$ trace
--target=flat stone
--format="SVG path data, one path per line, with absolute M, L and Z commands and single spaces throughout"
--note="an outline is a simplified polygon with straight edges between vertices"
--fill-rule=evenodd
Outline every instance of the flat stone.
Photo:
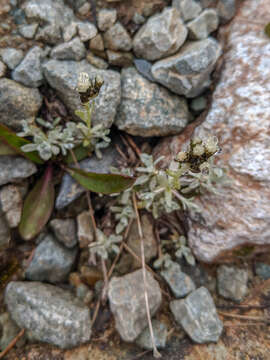
M 4 48 L 6 49 L 1 49 L 0 54 L 3 62 L 7 65 L 9 69 L 13 70 L 22 60 L 24 55 L 23 51 L 18 49 L 12 48 Z
M 180 298 L 184 297 L 196 289 L 195 285 L 191 278 L 187 275 L 181 271 L 181 268 L 179 264 L 175 263 L 173 263 L 173 265 L 169 267 L 169 268 L 162 271 L 161 272 L 162 277 L 165 279 L 173 293 L 173 294 L 176 298 Z
M 54 219 L 49 222 L 50 227 L 53 231 L 56 238 L 56 239 L 68 248 L 73 248 L 77 243 L 76 228 L 76 224 L 74 219 Z
M 217 9 L 220 20 L 221 23 L 224 24 L 231 20 L 234 16 L 236 12 L 236 5 L 235 0 L 219 0 L 217 5 Z
M 116 328 L 122 339 L 127 342 L 132 342 L 137 338 L 147 325 L 147 317 L 145 304 L 143 274 L 142 270 L 138 270 L 134 272 L 118 278 L 114 277 L 110 280 L 108 290 L 108 296 L 111 310 L 115 318 Z M 162 297 L 160 288 L 158 283 L 148 271 L 146 271 L 146 279 L 150 313 L 152 317 L 156 312 L 161 304 Z
M 117 13 L 116 9 L 103 9 L 98 12 L 97 19 L 98 28 L 102 31 L 106 31 L 114 25 L 116 21 L 117 17 Z
M 21 35 L 25 38 L 28 39 L 32 39 L 34 38 L 38 28 L 39 24 L 38 23 L 34 23 L 32 24 L 22 25 L 18 27 L 18 30 Z
M 264 280 L 266 280 L 270 278 L 270 265 L 269 265 L 265 263 L 260 262 L 256 262 L 255 265 L 255 272 L 257 276 L 258 276 Z
M 88 248 L 89 244 L 94 241 L 94 231 L 92 225 L 90 216 L 89 211 L 85 211 L 83 212 L 77 216 L 77 235 L 79 243 L 80 248 Z
M 61 28 L 59 24 L 53 24 L 47 25 L 41 28 L 40 26 L 39 28 L 35 37 L 35 38 L 37 41 L 41 41 L 47 44 L 51 45 L 55 45 L 61 43 L 62 39 L 62 32 Z
M 122 52 L 116 51 L 108 50 L 106 51 L 107 55 L 109 64 L 120 67 L 129 67 L 133 65 L 133 56 L 131 52 Z
M 68 249 L 55 240 L 52 235 L 46 235 L 44 239 L 36 248 L 34 254 L 33 258 L 30 263 L 26 270 L 25 275 L 26 279 L 34 281 L 41 281 L 53 283 L 63 282 L 63 281 L 67 280 L 68 276 L 75 261 L 77 253 L 77 249 Z
M 152 74 L 155 80 L 168 88 L 177 94 L 186 96 L 187 97 L 195 97 L 201 94 L 210 84 L 209 76 L 213 70 L 217 61 L 221 54 L 221 47 L 215 39 L 211 38 L 207 38 L 206 40 L 194 41 L 186 43 L 177 54 L 155 63 L 152 68 Z
M 179 133 L 187 124 L 190 116 L 188 110 L 187 104 L 185 99 L 172 94 L 162 87 L 157 84 L 151 82 L 139 74 L 135 68 L 122 69 L 121 77 L 122 81 L 122 100 L 118 110 L 118 114 L 115 123 L 118 128 L 127 132 L 133 135 L 137 135 L 146 137 L 155 136 L 164 136 Z
M 61 99 L 67 107 L 71 115 L 76 119 L 74 112 L 75 110 L 80 108 L 81 104 L 79 96 L 76 90 L 78 76 L 81 72 L 85 72 L 89 74 L 92 79 L 94 76 L 99 75 L 103 78 L 104 83 L 100 91 L 99 95 L 95 100 L 95 110 L 92 116 L 93 125 L 102 124 L 108 128 L 112 125 L 120 101 L 121 95 L 120 76 L 116 71 L 108 70 L 101 70 L 97 69 L 91 65 L 85 60 L 79 62 L 69 61 L 49 60 L 43 67 L 45 77 L 51 87 L 55 89 Z
M 81 41 L 85 42 L 90 40 L 96 36 L 97 34 L 97 29 L 95 25 L 89 22 L 78 22 L 77 25 L 78 31 Z
M 187 26 L 189 30 L 189 35 L 191 39 L 199 40 L 204 39 L 206 39 L 209 35 L 211 33 L 217 29 L 219 24 L 219 18 L 216 10 L 214 9 L 207 9 L 202 12 L 198 17 L 188 23 Z
M 105 70 L 109 67 L 109 64 L 103 59 L 97 56 L 96 56 L 90 52 L 88 52 L 86 58 L 87 61 L 96 68 L 98 69 Z
M 142 75 L 147 79 L 152 82 L 155 82 L 155 80 L 152 75 L 151 68 L 152 70 L 152 63 L 146 60 L 142 59 L 134 59 L 134 64 L 138 72 Z
M 108 147 L 109 148 L 104 149 L 102 159 L 97 159 L 94 155 L 91 157 L 83 160 L 79 163 L 81 168 L 85 170 L 100 173 L 111 173 L 111 167 L 117 167 L 118 162 L 119 158 L 119 154 L 112 145 Z M 75 181 L 69 174 L 65 174 L 63 177 L 59 192 L 56 201 L 56 206 L 57 210 L 62 209 L 71 203 L 84 193 L 86 190 Z
M 185 42 L 188 32 L 179 15 L 179 12 L 173 8 L 165 8 L 161 13 L 149 18 L 148 20 L 140 29 L 136 34 L 133 41 L 133 49 L 136 56 L 148 60 L 156 60 L 175 54 L 183 44 Z
M 12 79 L 23 84 L 24 85 L 30 87 L 36 87 L 40 86 L 43 82 L 43 76 L 41 68 L 41 63 L 43 56 L 43 51 L 39 46 L 35 46 L 30 49 L 24 58 L 12 73 Z
M 0 193 L 0 205 L 2 210 L 5 214 L 5 216 L 7 223 L 10 228 L 14 228 L 18 226 L 21 220 L 22 208 L 23 203 L 22 202 L 22 198 L 21 193 L 18 187 L 14 185 L 8 185 L 1 188 Z
M 7 69 L 6 65 L 1 61 L 0 62 L 0 78 L 4 77 L 6 73 Z
M 152 259 L 157 256 L 157 245 L 154 232 L 153 225 L 153 219 L 148 215 L 146 214 L 141 216 L 141 223 L 144 240 L 145 262 L 148 263 Z M 137 223 L 133 222 L 131 226 L 128 238 L 127 244 L 141 260 L 141 240 L 139 236 Z M 141 263 L 134 259 L 133 260 L 133 269 L 141 267 Z
M 120 22 L 117 22 L 104 33 L 104 42 L 105 48 L 107 48 L 111 50 L 120 51 L 130 51 L 132 47 L 132 40 L 130 36 L 126 30 L 122 25 Z
M 84 45 L 82 41 L 81 41 L 79 37 L 75 37 L 75 38 L 69 41 L 58 45 L 52 49 L 51 54 L 50 53 L 51 58 L 61 60 L 74 60 L 78 61 L 83 59 L 84 58 L 86 54 L 86 50 Z
M 22 157 L 6 156 L 0 156 L 0 170 L 1 168 L 0 177 L 0 185 L 2 185 L 6 184 L 10 182 L 17 182 L 30 176 L 34 174 L 37 170 L 36 166 L 33 163 L 26 159 Z
M 269 104 L 270 100 L 269 85 L 265 80 L 270 77 L 269 40 L 262 32 L 258 34 L 254 19 L 259 19 L 263 23 L 267 23 L 268 2 L 264 0 L 248 0 L 242 4 L 239 12 L 228 26 L 223 30 L 221 41 L 226 40 L 226 51 L 223 58 L 224 64 L 215 90 L 212 97 L 212 103 L 205 121 L 196 130 L 194 135 L 204 138 L 210 134 L 217 136 L 222 153 L 217 156 L 217 164 L 227 169 L 232 182 L 231 186 L 219 190 L 221 195 L 208 194 L 206 199 L 196 199 L 203 207 L 202 222 L 191 221 L 189 233 L 189 244 L 193 252 L 198 259 L 204 262 L 220 261 L 224 258 L 233 260 L 241 249 L 250 249 L 249 255 L 261 251 L 266 251 L 270 244 L 270 204 L 269 200 L 270 192 L 269 188 L 270 170 L 269 136 L 267 129 L 270 124 L 270 111 Z M 245 25 L 241 20 L 245 16 Z
M 0 214 L 0 249 L 1 251 L 7 248 L 8 248 L 11 238 L 11 236 L 10 231 L 5 218 L 3 214 Z
M 35 20 L 41 25 L 45 24 L 58 25 L 63 29 L 74 19 L 74 15 L 73 11 L 69 7 L 65 5 L 63 0 L 45 0 L 47 1 L 41 0 L 30 0 L 25 3 L 23 7 L 26 17 L 30 20 Z
M 44 342 L 58 346 L 63 349 L 74 347 L 86 342 L 90 340 L 91 332 L 91 325 L 89 309 L 71 293 L 55 286 L 38 282 L 10 282 L 6 288 L 5 293 L 5 301 L 12 318 L 20 328 L 24 328 L 30 333 L 33 340 Z
M 200 2 L 199 2 L 195 0 L 173 0 L 172 3 L 172 7 L 176 8 L 179 12 L 184 21 L 186 21 L 191 20 L 195 18 L 201 13 L 202 9 Z
M 239 302 L 244 298 L 247 293 L 248 289 L 247 288 L 248 274 L 247 270 L 237 268 L 233 266 L 220 265 L 217 271 L 217 287 L 219 295 L 223 296 L 223 297 L 234 301 Z
M 166 343 L 168 331 L 167 326 L 163 323 L 157 320 L 153 320 L 152 323 L 153 331 L 155 342 L 156 347 L 159 348 L 163 349 L 166 347 Z M 153 346 L 151 337 L 149 327 L 146 327 L 146 328 L 136 340 L 136 344 L 142 348 L 148 350 L 152 350 Z
M 20 84 L 15 81 L 5 78 L 0 78 L 0 123 L 1 123 L 15 130 L 19 130 L 21 127 L 21 121 L 23 120 L 30 121 L 34 120 L 42 104 L 42 97 L 37 89 L 31 89 Z
M 101 34 L 97 34 L 96 36 L 89 41 L 89 49 L 94 50 L 100 51 L 104 51 L 104 42 L 102 37 Z
M 204 287 L 200 287 L 189 295 L 183 300 L 175 300 L 170 303 L 170 308 L 177 323 L 182 326 L 185 331 L 194 342 L 199 343 L 217 342 L 223 330 L 223 325 L 218 316 L 214 302 L 208 290 Z

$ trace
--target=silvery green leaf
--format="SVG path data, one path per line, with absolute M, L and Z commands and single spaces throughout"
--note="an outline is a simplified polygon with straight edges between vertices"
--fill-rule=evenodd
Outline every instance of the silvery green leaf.
M 121 222 L 119 222 L 116 226 L 116 230 L 115 228 L 116 234 L 118 234 L 122 233 L 126 226 Z
M 22 146 L 21 149 L 22 151 L 27 152 L 31 152 L 37 150 L 37 145 L 32 143 L 31 144 L 27 144 Z
M 155 176 L 153 176 L 150 181 L 149 186 L 150 191 L 154 191 L 156 186 L 157 186 L 157 177 Z
M 159 157 L 154 161 L 154 165 L 156 165 L 165 158 L 165 156 L 161 156 Z
M 143 175 L 139 177 L 138 177 L 135 182 L 134 185 L 134 186 L 139 185 L 141 185 L 145 184 L 148 180 L 149 179 L 149 175 Z

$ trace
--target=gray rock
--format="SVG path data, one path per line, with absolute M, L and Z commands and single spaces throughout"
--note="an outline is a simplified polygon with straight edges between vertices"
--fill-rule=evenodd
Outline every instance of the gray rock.
M 163 323 L 157 320 L 153 320 L 152 323 L 155 342 L 156 347 L 164 349 L 166 347 L 166 343 L 168 331 L 167 326 Z M 146 327 L 146 328 L 136 340 L 136 344 L 142 348 L 148 350 L 152 350 L 153 346 L 151 337 L 149 327 Z
M 22 157 L 6 156 L 0 156 L 0 170 L 1 168 L 0 177 L 0 185 L 2 185 L 6 184 L 10 182 L 17 182 L 30 176 L 36 172 L 37 170 L 36 166 L 33 163 L 26 159 Z
M 188 23 L 187 26 L 189 30 L 189 35 L 191 39 L 199 40 L 207 38 L 209 34 L 216 30 L 218 27 L 219 22 L 219 18 L 216 10 L 214 9 L 207 9 L 202 12 L 198 17 Z
M 89 22 L 78 22 L 77 25 L 78 31 L 81 41 L 85 42 L 92 39 L 93 38 L 97 35 L 97 29 L 95 25 Z
M 184 21 L 186 21 L 191 20 L 195 18 L 201 13 L 202 9 L 202 8 L 199 1 L 193 0 L 173 0 L 172 3 L 172 7 L 176 8 L 179 12 Z
M 51 60 L 43 65 L 43 68 L 45 77 L 51 87 L 55 89 L 61 99 L 65 104 L 69 110 L 71 115 L 76 119 L 74 111 L 82 106 L 76 89 L 79 73 L 84 72 L 88 73 L 92 77 L 99 75 L 104 79 L 104 83 L 100 91 L 99 95 L 95 100 L 95 110 L 92 116 L 93 125 L 99 124 L 103 124 L 104 126 L 109 128 L 112 124 L 117 110 L 117 106 L 119 105 L 121 96 L 120 75 L 115 71 L 107 70 L 101 70 L 97 69 L 84 60 L 80 62 Z
M 200 287 L 189 295 L 183 300 L 175 300 L 170 303 L 170 308 L 177 323 L 182 326 L 185 331 L 194 342 L 199 343 L 217 342 L 223 330 L 223 325 L 218 316 L 214 302 L 208 290 L 204 287 Z
M 43 25 L 44 24 L 57 25 L 64 29 L 68 25 L 74 20 L 74 16 L 73 12 L 69 7 L 65 5 L 63 0 L 45 0 L 47 1 L 41 0 L 28 0 L 23 6 L 25 13 L 26 17 L 30 20 L 36 20 L 39 24 Z
M 78 8 L 78 14 L 82 16 L 87 16 L 88 12 L 89 13 L 91 9 L 91 4 L 87 2 L 85 2 L 82 6 Z
M 97 20 L 98 28 L 102 31 L 106 31 L 114 25 L 116 21 L 117 17 L 117 13 L 116 9 L 101 9 L 98 13 Z
M 129 67 L 133 65 L 133 56 L 131 52 L 121 52 L 117 51 L 107 50 L 106 52 L 108 59 L 109 64 L 120 67 Z
M 117 167 L 117 162 L 119 158 L 119 154 L 112 145 L 102 152 L 103 156 L 102 159 L 97 159 L 96 156 L 93 156 L 84 160 L 79 163 L 81 168 L 87 171 L 91 171 L 99 173 L 110 173 L 110 167 Z M 85 192 L 85 188 L 79 185 L 69 174 L 65 174 L 63 177 L 59 193 L 56 200 L 56 209 L 62 209 L 71 203 L 75 200 L 81 195 Z
M 143 275 L 142 270 L 138 270 L 119 278 L 113 277 L 109 283 L 108 294 L 111 310 L 114 315 L 117 329 L 122 339 L 128 342 L 133 342 L 147 325 L 147 319 L 145 303 Z M 158 283 L 147 270 L 146 275 L 147 290 L 151 317 L 155 314 L 161 303 L 162 297 L 160 288 Z
M 77 235 L 79 243 L 80 248 L 88 248 L 89 244 L 94 241 L 94 232 L 90 216 L 89 211 L 85 211 L 83 212 L 77 216 Z
M 220 20 L 221 23 L 224 24 L 231 20 L 234 16 L 236 12 L 236 5 L 235 0 L 219 0 L 217 5 L 217 9 Z
M 12 318 L 20 328 L 24 328 L 30 332 L 32 339 L 52 344 L 64 349 L 77 346 L 90 340 L 91 332 L 91 325 L 89 309 L 71 293 L 52 285 L 35 282 L 10 282 L 7 287 L 5 293 L 5 301 Z
M 122 69 L 122 100 L 118 110 L 118 114 L 115 123 L 118 128 L 127 132 L 133 135 L 137 135 L 146 137 L 155 136 L 164 136 L 179 133 L 187 125 L 189 118 L 189 114 L 187 104 L 185 99 L 172 94 L 162 87 L 157 84 L 151 82 L 139 74 L 135 68 Z
M 270 278 L 270 265 L 269 265 L 265 263 L 260 262 L 256 262 L 255 265 L 255 269 L 256 275 L 260 277 L 264 280 L 266 280 Z
M 51 54 L 50 54 L 52 58 L 60 60 L 74 60 L 78 61 L 83 59 L 84 58 L 86 54 L 86 50 L 84 45 L 80 39 L 79 37 L 75 37 L 75 38 L 68 42 L 63 43 L 58 45 L 52 49 Z
M 179 15 L 179 12 L 173 8 L 165 8 L 162 13 L 154 15 L 153 17 L 149 18 L 146 24 L 145 23 L 136 34 L 133 41 L 133 49 L 136 56 L 148 60 L 155 60 L 163 58 L 176 53 L 183 44 L 186 39 L 188 32 Z
M 2 215 L 4 214 L 0 214 L 0 250 L 3 250 L 8 247 L 11 239 L 11 236 L 10 231 L 4 216 Z M 0 164 L 1 166 L 1 161 Z
M 18 226 L 20 222 L 21 218 L 22 210 L 22 198 L 21 193 L 18 187 L 14 185 L 8 185 L 1 188 L 0 193 L 0 206 L 2 210 L 5 214 L 6 221 L 10 228 L 14 228 Z
M 207 105 L 207 98 L 205 96 L 201 96 L 193 99 L 192 100 L 190 104 L 190 108 L 195 112 L 201 112 L 206 109 Z
M 0 315 L 0 350 L 4 350 L 9 344 L 18 334 L 20 330 L 13 320 L 11 318 L 9 314 L 10 313 L 5 312 Z M 23 341 L 22 337 L 19 342 L 21 344 L 16 343 L 17 347 L 22 344 Z
M 139 73 L 142 75 L 147 79 L 152 82 L 155 82 L 155 80 L 152 75 L 151 68 L 152 70 L 152 63 L 148 62 L 147 60 L 141 59 L 134 59 L 134 64 Z
M 48 25 L 42 28 L 40 26 L 39 28 L 35 37 L 35 38 L 37 41 L 41 41 L 45 43 L 50 45 L 54 45 L 60 43 L 62 40 L 62 34 L 60 25 L 56 24 L 50 24 L 52 25 Z
M 217 3 L 218 0 L 200 0 L 200 4 L 203 9 L 210 7 L 216 7 Z
M 141 216 L 141 223 L 144 240 L 145 262 L 148 263 L 152 259 L 157 256 L 157 244 L 154 231 L 153 224 L 153 218 L 146 214 Z M 141 259 L 141 240 L 138 231 L 138 227 L 135 221 L 132 225 L 131 225 L 127 243 L 133 252 Z M 132 260 L 133 269 L 141 267 L 141 262 L 139 262 L 135 259 Z
M 66 26 L 63 32 L 63 38 L 65 42 L 69 41 L 76 35 L 77 31 L 77 22 L 72 22 L 67 26 Z
M 42 97 L 37 89 L 31 89 L 19 84 L 15 81 L 3 77 L 0 81 L 0 122 L 9 127 L 15 130 L 19 130 L 21 127 L 21 121 L 23 120 L 30 121 L 34 120 L 42 104 Z
M 109 64 L 103 59 L 99 57 L 94 55 L 90 52 L 89 52 L 86 57 L 87 61 L 96 68 L 98 69 L 105 70 L 109 67 Z
M 189 42 L 175 55 L 155 63 L 152 68 L 152 74 L 156 81 L 160 83 L 179 95 L 184 95 L 187 97 L 195 97 L 202 93 L 210 85 L 209 76 L 214 68 L 217 61 L 221 54 L 221 47 L 217 41 L 213 38 L 209 38 L 204 40 Z
M 43 51 L 39 46 L 35 46 L 30 49 L 24 58 L 18 66 L 13 70 L 12 75 L 13 80 L 15 80 L 29 87 L 37 87 L 41 85 L 43 81 L 43 76 L 41 68 L 41 61 L 43 57 Z
M 97 34 L 95 37 L 90 40 L 89 45 L 89 49 L 94 50 L 100 51 L 104 51 L 104 42 L 102 37 L 101 34 Z
M 64 246 L 57 242 L 51 235 L 47 235 L 41 243 L 36 247 L 35 252 L 33 258 L 31 262 L 26 270 L 25 275 L 26 279 L 34 281 L 43 281 L 52 283 L 56 283 L 65 281 L 75 261 L 77 253 L 77 249 L 68 249 Z
M 1 49 L 0 53 L 2 60 L 8 67 L 8 68 L 12 70 L 22 61 L 24 54 L 22 50 L 20 50 L 13 48 L 4 48 L 6 49 Z
M 130 36 L 126 30 L 122 25 L 120 22 L 117 22 L 109 29 L 104 33 L 104 40 L 105 48 L 107 48 L 111 50 L 120 51 L 130 51 L 132 47 L 132 40 Z
M 218 293 L 225 298 L 235 301 L 240 302 L 244 298 L 247 293 L 248 289 L 247 288 L 248 274 L 247 270 L 237 268 L 232 266 L 220 265 L 217 271 L 217 285 Z
M 32 39 L 34 38 L 38 28 L 39 24 L 35 23 L 32 24 L 22 25 L 18 27 L 18 30 L 21 35 L 25 38 L 28 39 Z
M 270 189 L 269 185 L 270 173 L 269 135 L 266 129 L 270 126 L 269 88 L 265 79 L 270 78 L 269 40 L 263 32 L 258 32 L 253 19 L 258 18 L 267 23 L 268 1 L 261 1 L 251 0 L 243 2 L 231 24 L 227 28 L 228 32 L 220 33 L 222 43 L 226 42 L 226 50 L 223 57 L 223 64 L 206 119 L 195 131 L 195 135 L 204 138 L 213 133 L 219 140 L 219 145 L 223 150 L 217 157 L 219 166 L 228 169 L 232 183 L 231 187 L 219 188 L 220 195 L 207 195 L 206 201 L 197 199 L 197 204 L 203 206 L 203 218 L 200 223 L 195 220 L 190 223 L 189 237 L 189 244 L 196 257 L 203 262 L 212 262 L 218 259 L 234 259 L 239 253 L 232 249 L 251 248 L 250 256 L 258 251 L 266 252 L 270 245 Z M 245 16 L 245 24 L 241 21 Z
M 94 291 L 90 290 L 86 285 L 82 283 L 83 284 L 79 284 L 76 289 L 76 296 L 82 301 L 86 304 L 90 304 L 94 297 Z
M 76 224 L 74 219 L 52 219 L 49 224 L 51 229 L 53 230 L 55 236 L 59 242 L 63 243 L 66 247 L 71 248 L 73 248 L 77 243 L 76 228 Z
M 196 289 L 195 285 L 191 278 L 187 275 L 181 271 L 181 268 L 179 264 L 175 263 L 173 263 L 173 265 L 169 267 L 169 268 L 162 271 L 161 272 L 162 277 L 164 278 L 170 287 L 173 293 L 176 298 L 180 298 L 184 297 Z
M 4 77 L 6 73 L 7 69 L 6 65 L 1 61 L 0 62 L 0 78 Z
M 137 12 L 136 11 L 132 18 L 132 20 L 136 25 L 140 25 L 144 24 L 146 20 L 145 17 Z

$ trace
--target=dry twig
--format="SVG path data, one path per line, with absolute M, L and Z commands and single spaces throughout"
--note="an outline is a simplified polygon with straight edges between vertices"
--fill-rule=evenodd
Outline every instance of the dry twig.
M 3 359 L 6 354 L 11 350 L 19 339 L 24 335 L 25 329 L 22 329 L 18 334 L 9 344 L 0 354 L 0 359 Z

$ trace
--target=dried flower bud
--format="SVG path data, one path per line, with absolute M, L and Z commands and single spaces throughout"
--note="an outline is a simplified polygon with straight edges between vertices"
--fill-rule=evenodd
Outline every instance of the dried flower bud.
M 201 138 L 197 137 L 193 137 L 195 138 L 191 139 L 191 144 L 194 146 L 198 144 L 202 144 L 202 142 Z
M 182 162 L 186 160 L 187 158 L 187 153 L 183 151 L 182 151 L 178 153 L 176 157 L 176 160 L 180 162 Z
M 193 149 L 192 152 L 194 156 L 202 156 L 204 154 L 205 150 L 203 145 L 201 145 L 197 144 Z
M 95 80 L 89 80 L 89 77 L 87 73 L 80 73 L 78 80 L 77 90 L 78 90 L 82 104 L 86 104 L 87 103 L 98 95 L 102 86 L 104 82 L 101 76 L 97 75 L 94 79 Z
M 219 150 L 218 143 L 218 139 L 215 137 L 211 137 L 207 139 L 205 143 L 205 148 L 208 154 L 214 154 Z

